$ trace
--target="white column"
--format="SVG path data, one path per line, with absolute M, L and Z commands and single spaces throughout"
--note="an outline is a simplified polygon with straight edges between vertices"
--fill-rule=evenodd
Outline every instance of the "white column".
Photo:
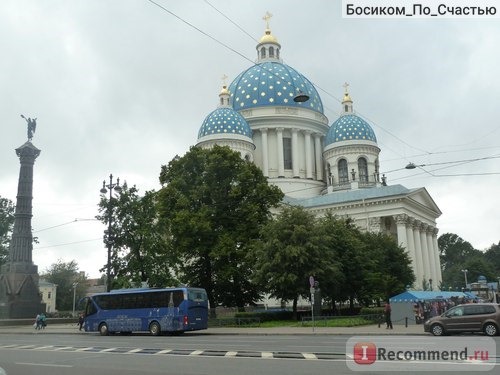
M 292 147 L 292 165 L 293 177 L 296 178 L 300 177 L 299 173 L 298 146 L 298 129 L 294 128 L 292 130 L 292 141 L 291 139 Z
M 276 129 L 277 135 L 277 143 L 278 163 L 278 177 L 285 177 L 284 168 L 284 164 L 283 143 L 283 128 L 278 128 Z
M 412 223 L 413 225 L 413 219 L 411 218 L 407 218 L 406 224 L 407 240 L 409 253 L 412 254 L 412 266 L 415 277 L 414 287 L 415 285 L 416 289 L 419 289 L 416 280 L 418 280 L 419 275 L 419 271 L 417 265 L 417 261 L 415 247 L 413 232 Z
M 427 225 L 422 223 L 420 226 L 420 233 L 419 231 L 422 251 L 422 255 L 424 268 L 424 276 L 426 281 L 427 281 L 432 278 L 432 275 L 430 262 L 429 251 L 427 246 L 427 242 L 426 235 Z M 434 284 L 433 287 L 434 289 Z
M 434 245 L 432 241 L 432 236 L 433 230 L 434 228 L 430 226 L 427 227 L 426 236 L 427 244 L 429 256 L 429 260 L 431 267 L 432 278 L 433 282 L 433 286 L 437 286 L 434 289 L 438 290 L 439 288 L 438 272 L 437 271 L 438 264 L 436 262 L 436 249 L 434 249 Z
M 266 128 L 262 128 L 261 130 L 260 128 L 262 139 L 262 164 L 263 174 L 265 177 L 269 177 L 269 168 L 268 147 L 268 129 Z
M 416 277 L 416 286 L 419 291 L 422 287 L 422 281 L 425 276 L 425 272 L 423 264 L 422 249 L 420 241 L 420 226 L 421 222 L 415 220 L 413 224 L 413 233 L 415 248 L 415 252 L 417 263 L 417 267 L 418 273 Z
M 311 179 L 313 178 L 312 149 L 311 136 L 311 132 L 306 130 L 305 132 L 304 130 L 305 150 L 305 157 L 306 173 L 306 177 L 307 179 Z
M 438 229 L 434 227 L 432 241 L 434 246 L 436 263 L 438 265 L 437 270 L 437 275 L 438 283 L 442 281 L 442 275 L 440 261 L 440 253 L 438 244 L 437 239 Z
M 323 169 L 321 153 L 322 151 L 321 143 L 320 134 L 316 133 L 315 135 L 314 133 L 315 154 L 316 177 L 316 179 L 320 181 L 323 180 Z
M 414 268 L 415 262 L 415 257 L 414 248 L 410 248 L 407 234 L 407 230 L 406 225 L 408 221 L 408 217 L 405 213 L 401 215 L 398 215 L 394 217 L 397 227 L 397 240 L 399 245 L 404 248 L 408 255 L 411 262 L 412 269 Z M 415 269 L 414 272 L 415 274 Z

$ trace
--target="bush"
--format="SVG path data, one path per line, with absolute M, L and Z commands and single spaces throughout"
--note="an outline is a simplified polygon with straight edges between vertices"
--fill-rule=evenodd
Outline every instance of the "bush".
M 243 312 L 239 312 L 234 315 L 235 318 L 256 318 L 260 319 L 260 322 L 270 321 L 283 320 L 292 320 L 292 311 L 286 310 L 268 310 L 266 311 Z
M 360 315 L 373 315 L 371 314 L 383 315 L 384 309 L 383 307 L 362 307 L 360 311 Z

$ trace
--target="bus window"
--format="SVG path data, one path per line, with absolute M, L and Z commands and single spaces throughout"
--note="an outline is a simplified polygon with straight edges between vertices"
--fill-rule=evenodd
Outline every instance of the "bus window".
M 175 307 L 179 307 L 180 305 L 184 300 L 184 294 L 182 290 L 175 290 L 177 291 L 173 291 L 173 303 Z
M 203 290 L 196 290 L 190 289 L 188 293 L 188 298 L 190 301 L 199 302 L 203 302 L 208 300 L 207 295 L 205 291 Z

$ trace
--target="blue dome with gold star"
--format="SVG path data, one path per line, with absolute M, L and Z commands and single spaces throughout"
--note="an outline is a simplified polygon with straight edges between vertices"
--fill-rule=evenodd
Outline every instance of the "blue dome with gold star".
M 252 130 L 244 118 L 236 111 L 230 107 L 219 107 L 208 115 L 203 122 L 198 134 L 198 139 L 203 138 L 201 137 L 217 134 L 236 134 L 252 138 Z
M 231 95 L 231 102 L 234 109 L 238 111 L 256 107 L 269 106 L 286 106 L 307 108 L 318 112 L 323 113 L 323 107 L 321 99 L 317 91 L 309 80 L 294 69 L 287 65 L 277 61 L 267 61 L 256 64 L 240 74 L 234 79 L 229 88 Z M 307 94 L 311 98 L 305 102 L 296 102 L 292 99 L 300 92 Z
M 371 141 L 376 143 L 377 141 L 375 134 L 372 128 L 365 120 L 354 114 L 344 114 L 332 124 L 325 138 L 325 146 L 337 142 L 354 140 L 355 141 Z

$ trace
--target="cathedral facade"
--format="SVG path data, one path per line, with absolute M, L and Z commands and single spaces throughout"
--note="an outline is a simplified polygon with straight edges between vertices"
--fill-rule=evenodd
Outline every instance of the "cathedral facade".
M 438 246 L 436 220 L 442 213 L 425 188 L 409 189 L 401 185 L 388 185 L 385 177 L 380 175 L 379 155 L 380 151 L 375 133 L 370 125 L 356 113 L 346 83 L 340 116 L 332 122 L 325 116 L 320 96 L 312 83 L 295 69 L 283 63 L 281 56 L 281 46 L 267 24 L 265 32 L 256 47 L 257 53 L 256 63 L 238 75 L 229 86 L 224 85 L 219 95 L 219 106 L 204 119 L 199 131 L 196 146 L 208 149 L 214 145 L 228 146 L 259 167 L 270 183 L 276 185 L 284 192 L 286 203 L 302 206 L 320 216 L 329 211 L 340 217 L 349 217 L 363 230 L 385 233 L 393 236 L 409 255 L 416 278 L 413 288 L 420 289 L 424 283 L 436 290 L 442 279 Z

